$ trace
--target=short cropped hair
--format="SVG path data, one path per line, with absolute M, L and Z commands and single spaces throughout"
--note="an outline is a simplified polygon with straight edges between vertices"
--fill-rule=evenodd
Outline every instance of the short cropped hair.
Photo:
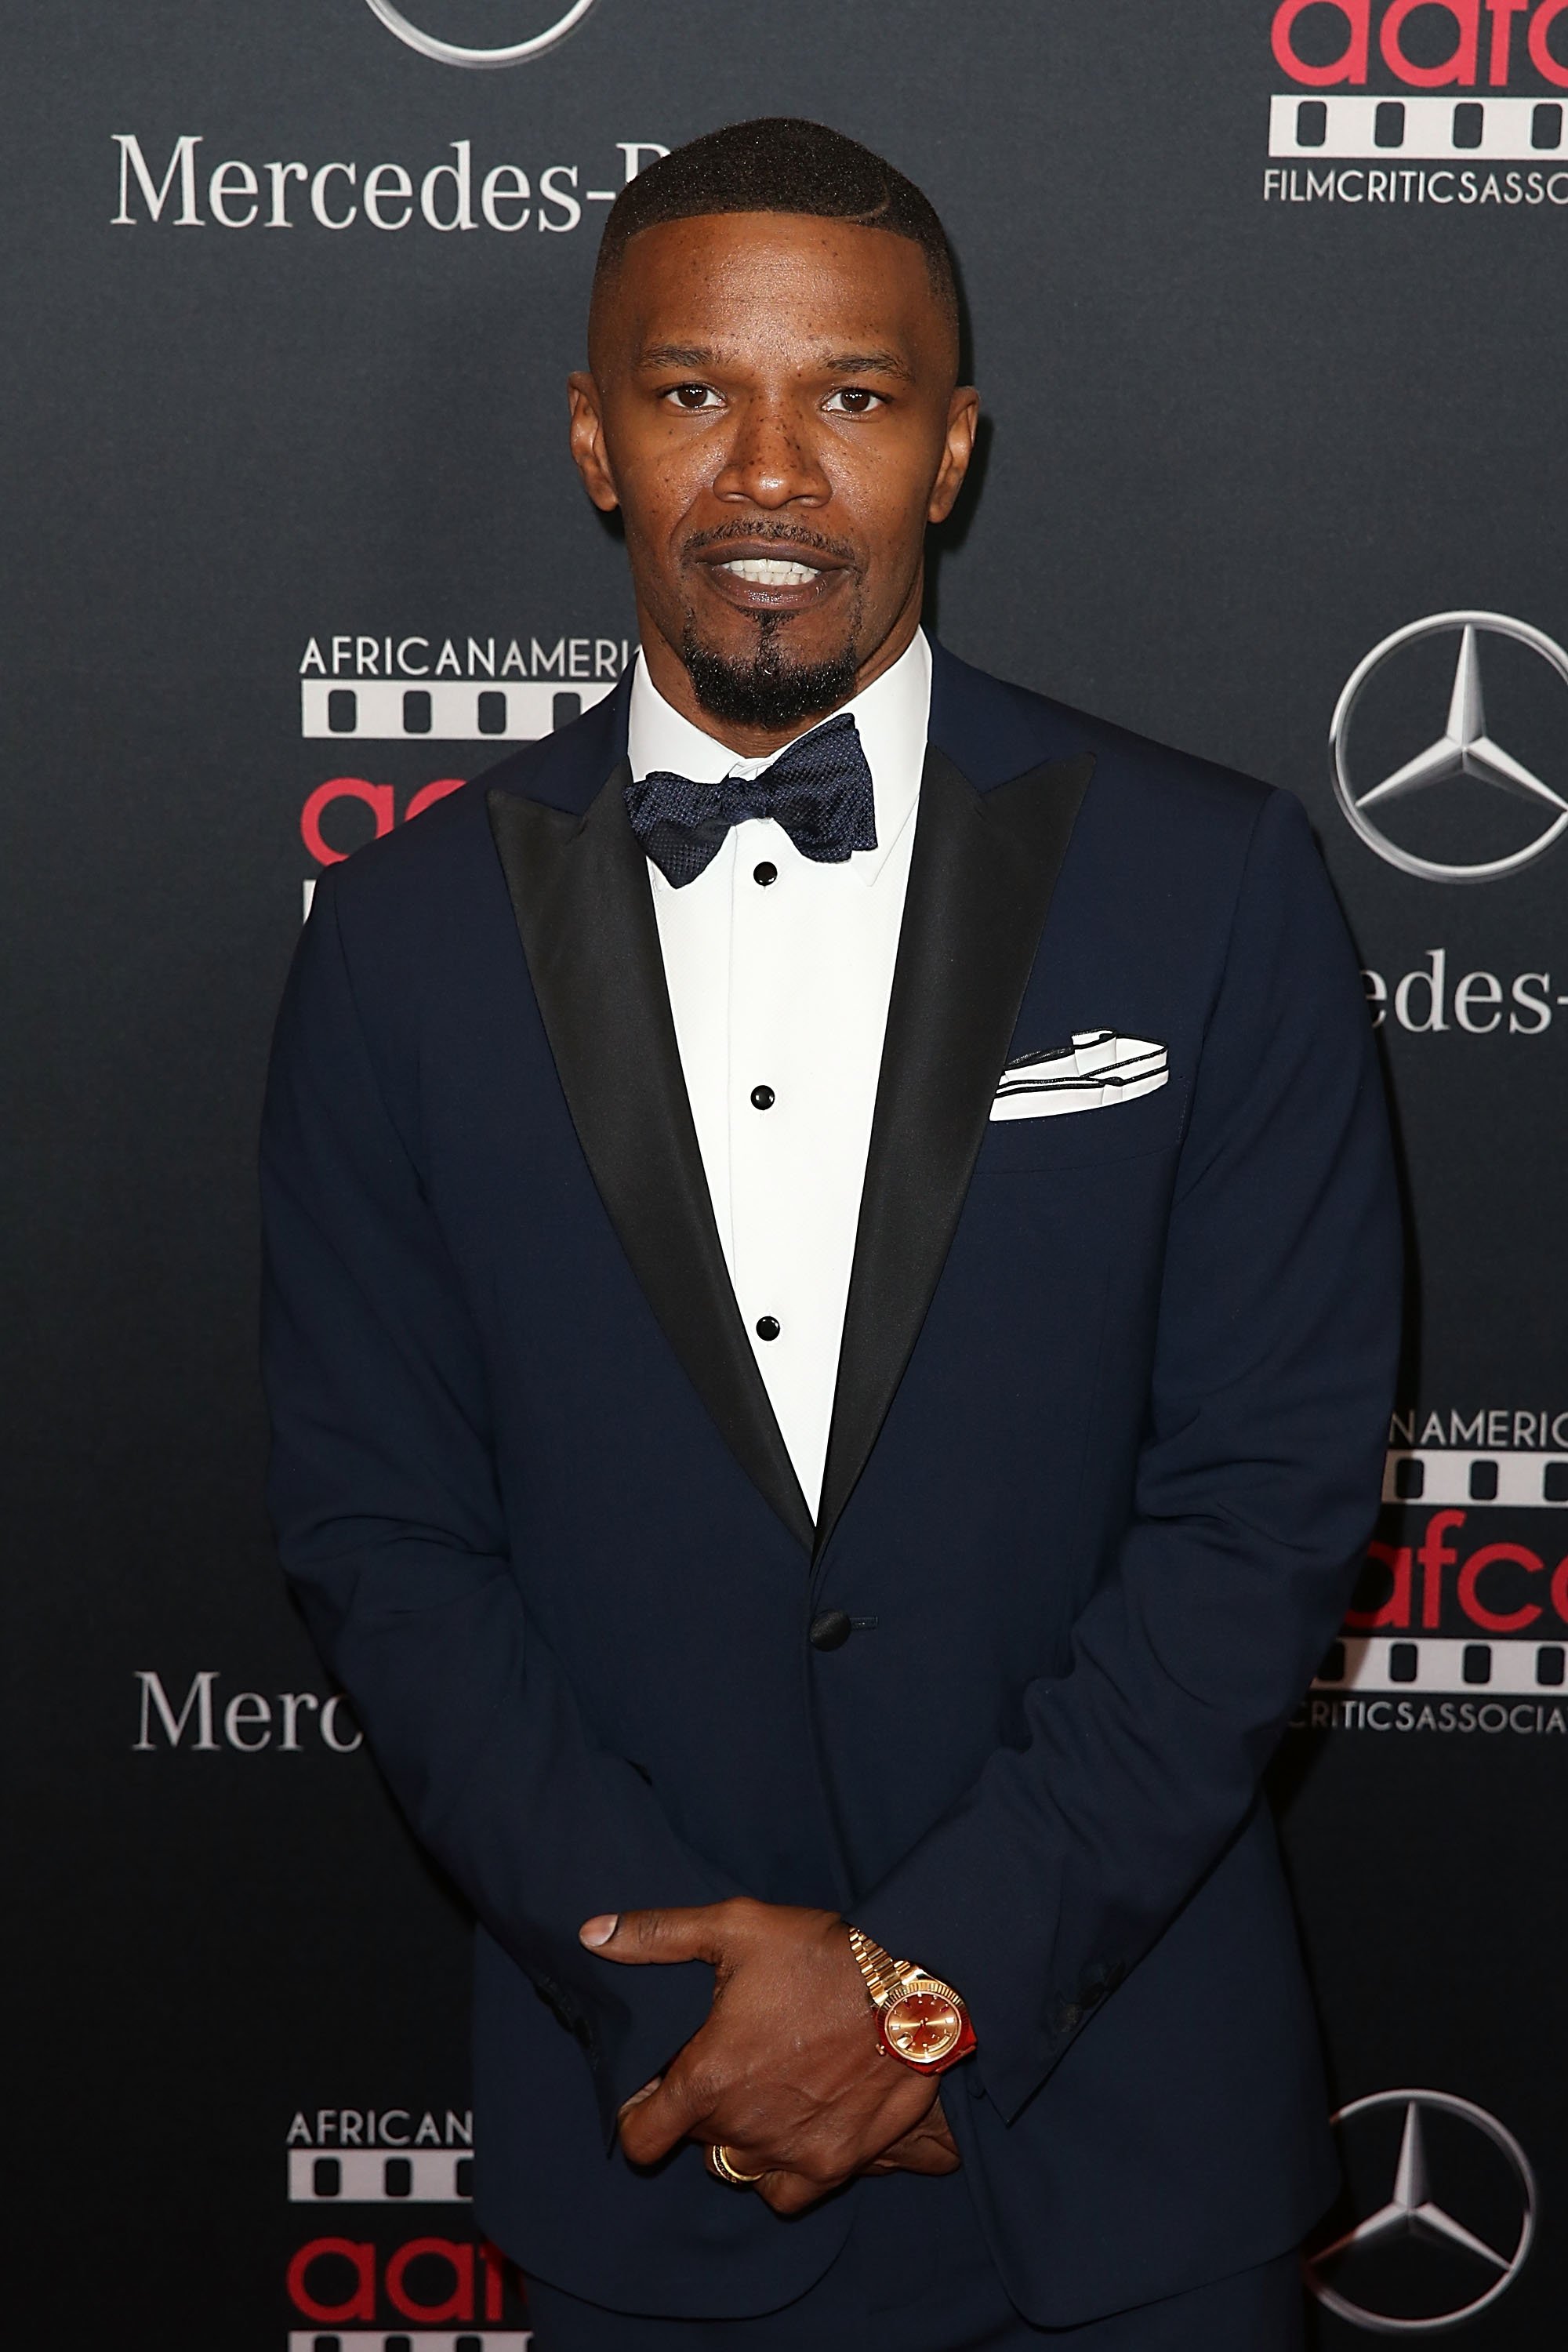
M 750 120 L 706 133 L 654 162 L 622 190 L 607 216 L 595 267 L 595 294 L 616 270 L 633 236 L 650 226 L 710 214 L 764 212 L 787 213 L 880 228 L 910 239 L 922 249 L 934 294 L 955 324 L 959 314 L 956 270 L 949 240 L 933 205 L 910 179 L 868 148 L 839 131 L 808 120 L 784 117 Z

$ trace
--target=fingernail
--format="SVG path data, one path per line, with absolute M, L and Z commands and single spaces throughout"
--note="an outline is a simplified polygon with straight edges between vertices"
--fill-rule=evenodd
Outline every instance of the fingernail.
M 653 2095 L 660 2086 L 662 2077 L 655 2077 L 628 2097 L 618 2110 L 619 2116 L 623 2117 L 632 2109 Z
M 579 1930 L 580 1939 L 584 1945 L 592 1948 L 600 1948 L 609 1941 L 615 1934 L 618 1925 L 619 1915 L 599 1915 L 584 1922 Z

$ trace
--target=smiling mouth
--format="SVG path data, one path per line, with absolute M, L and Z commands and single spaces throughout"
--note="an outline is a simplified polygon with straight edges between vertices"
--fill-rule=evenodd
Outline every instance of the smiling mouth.
M 722 600 L 742 611 L 784 617 L 813 608 L 840 584 L 840 576 L 853 568 L 837 550 L 804 544 L 798 540 L 771 546 L 753 538 L 749 544 L 736 534 L 692 551 Z
M 747 557 L 729 560 L 718 567 L 736 578 L 752 584 L 773 587 L 808 585 L 816 581 L 822 567 L 799 562 L 776 559 Z

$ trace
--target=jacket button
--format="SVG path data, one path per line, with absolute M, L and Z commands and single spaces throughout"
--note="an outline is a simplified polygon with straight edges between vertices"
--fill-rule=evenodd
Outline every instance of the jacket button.
M 834 1651 L 841 1647 L 850 1637 L 852 1627 L 850 1617 L 843 1610 L 834 1609 L 821 1613 L 811 1622 L 809 1639 L 812 1645 L 820 1651 Z

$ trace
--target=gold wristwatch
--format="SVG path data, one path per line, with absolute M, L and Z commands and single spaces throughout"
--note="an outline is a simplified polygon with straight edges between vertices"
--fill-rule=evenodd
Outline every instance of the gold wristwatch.
M 849 1927 L 850 1945 L 877 2013 L 879 2035 L 883 2052 L 919 2072 L 931 2075 L 944 2071 L 974 2050 L 976 2040 L 964 2003 L 954 1990 L 910 1961 L 896 1959 L 859 1930 Z

